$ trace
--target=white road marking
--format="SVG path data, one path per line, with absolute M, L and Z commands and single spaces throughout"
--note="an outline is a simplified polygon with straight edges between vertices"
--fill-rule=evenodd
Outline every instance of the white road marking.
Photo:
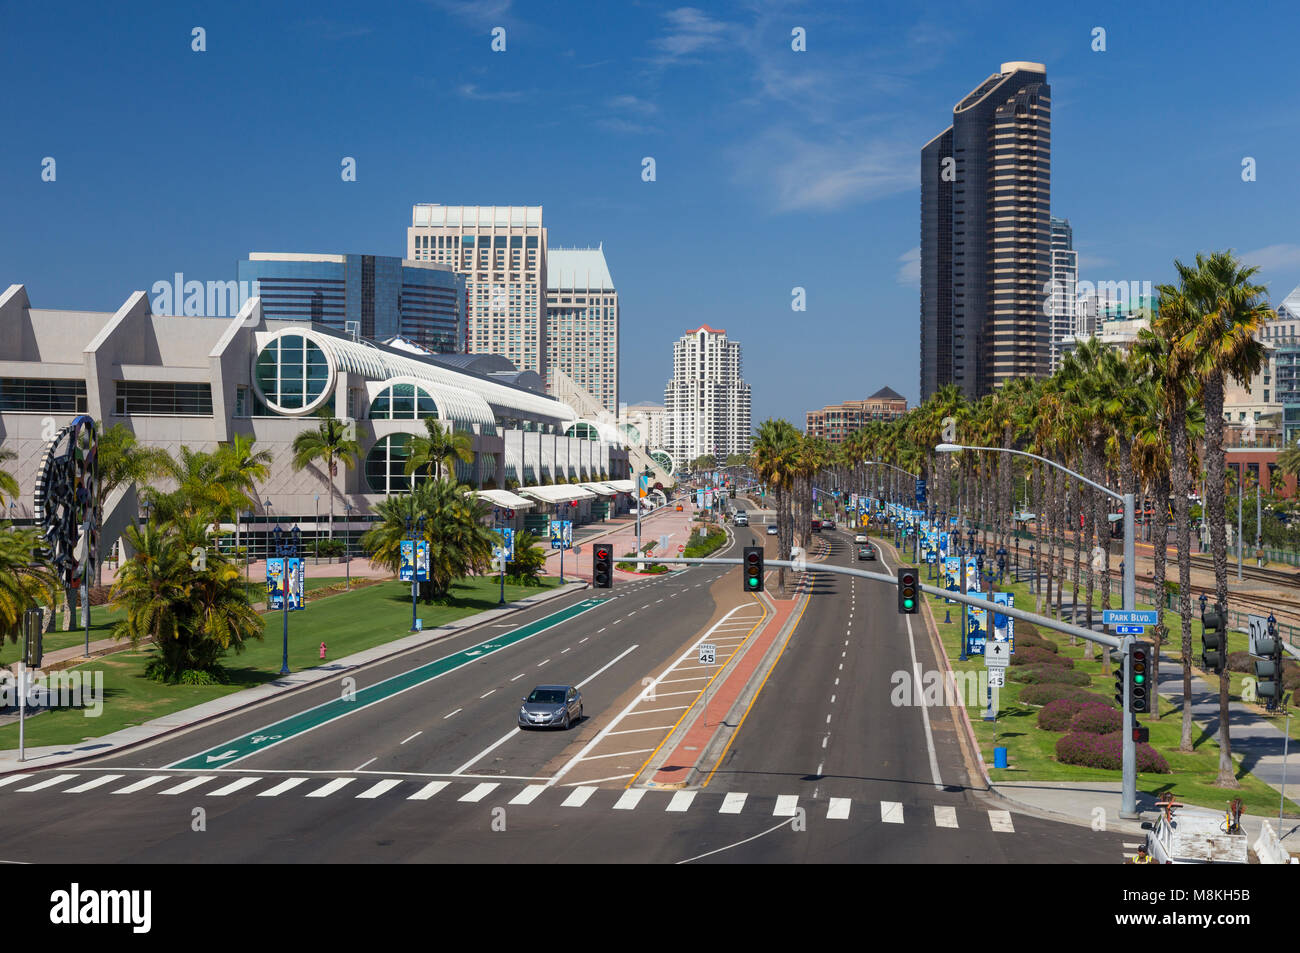
M 0 777 L 0 787 L 28 778 L 30 775 L 19 774 L 16 774 L 5 777 Z M 112 777 L 121 777 L 121 775 L 116 775 Z
M 582 760 L 594 760 L 613 757 L 618 757 L 626 755 L 633 755 L 643 753 L 648 753 L 656 749 L 651 748 L 649 749 L 638 749 L 610 754 L 606 754 L 586 757 Z
M 517 680 L 520 678 L 524 677 L 526 673 L 520 673 L 509 680 L 512 682 Z
M 495 782 L 487 782 L 479 784 L 457 800 L 464 802 L 476 803 L 480 801 L 500 785 Z
M 301 784 L 309 779 L 305 777 L 292 777 L 287 779 L 267 790 L 259 793 L 258 797 L 275 797 Z
M 645 793 L 645 789 L 629 789 L 624 791 L 612 809 L 623 810 L 633 810 L 639 803 Z
M 108 774 L 68 789 L 63 793 L 82 793 L 111 782 L 120 778 L 124 775 L 116 774 Z M 11 780 L 15 780 L 21 776 L 16 776 L 12 779 L 6 778 L 0 780 L 0 782 L 7 783 Z
M 828 811 L 826 816 L 828 820 L 833 819 L 848 819 L 851 805 L 851 799 L 847 798 L 841 798 L 831 797 L 829 801 Z
M 997 832 L 1014 833 L 1014 828 L 1010 812 L 1003 810 L 994 810 L 990 809 L 988 813 L 992 830 Z
M 422 731 L 418 731 L 401 742 L 399 743 L 403 745 L 418 736 L 422 733 Z
M 958 825 L 955 808 L 951 806 L 942 806 L 936 805 L 934 809 L 936 827 L 951 828 L 957 829 Z
M 113 792 L 115 794 L 125 794 L 134 793 L 143 790 L 172 776 L 158 775 L 154 775 L 130 784 L 125 787 Z
M 444 716 L 444 720 L 448 719 L 463 710 L 463 708 L 459 708 Z
M 833 705 L 835 703 L 837 695 L 833 694 L 832 695 L 830 701 Z
M 356 796 L 359 799 L 374 799 L 379 797 L 388 791 L 402 783 L 401 779 L 385 779 L 375 784 L 371 787 Z
M 798 797 L 791 795 L 780 795 L 777 798 L 773 812 L 773 816 L 788 817 L 794 817 L 797 811 L 797 807 Z
M 244 777 L 238 779 L 227 785 L 214 791 L 209 792 L 208 796 L 224 796 L 232 794 L 261 780 L 261 777 Z
M 661 692 L 656 692 L 656 698 L 660 698 L 681 695 L 696 695 L 700 692 L 693 690 L 689 690 L 687 691 L 669 692 L 665 693 Z
M 541 667 L 548 663 L 552 659 L 548 658 L 542 661 L 543 662 L 538 663 L 536 667 Z
M 561 806 L 570 807 L 582 807 L 586 802 L 599 788 L 592 786 L 580 786 L 575 788 L 569 796 L 562 802 Z
M 901 824 L 904 822 L 903 817 L 903 806 L 901 802 L 885 801 L 880 801 L 881 817 L 882 823 L 892 823 Z
M 195 777 L 158 793 L 165 795 L 178 795 L 201 785 L 216 778 L 213 774 L 212 776 L 205 776 Z
M 507 803 L 511 805 L 524 805 L 531 804 L 545 788 L 545 785 L 539 784 L 531 784 L 526 786 L 523 790 Z
M 377 760 L 377 757 L 370 759 L 357 767 L 354 771 L 360 771 L 366 767 L 370 764 Z
M 451 783 L 447 781 L 434 781 L 427 784 L 408 798 L 408 800 L 428 800 L 438 793 Z
M 560 654 L 564 654 L 571 650 L 568 646 L 566 648 L 562 650 Z
M 652 709 L 643 711 L 633 712 L 632 714 L 636 715 L 654 713 L 668 712 L 685 710 L 691 706 L 687 705 L 664 708 Z
M 662 731 L 670 729 L 675 726 L 669 725 L 664 726 L 658 726 L 634 729 L 627 729 L 618 731 L 608 732 L 609 736 L 650 731 Z
M 626 780 L 632 778 L 633 774 L 621 774 L 623 775 L 614 776 L 598 779 L 594 779 L 575 782 L 571 782 L 560 786 L 565 787 L 573 787 L 585 784 L 597 784 L 620 780 Z
M 747 794 L 743 793 L 732 792 L 726 794 L 722 804 L 719 809 L 719 813 L 728 814 L 738 814 L 742 812 L 747 796 Z
M 77 774 L 62 774 L 36 783 L 23 788 L 17 789 L 20 792 L 35 792 L 76 778 Z
M 837 687 L 839 683 L 839 677 L 835 678 L 834 683 Z
M 583 643 L 589 639 L 589 637 L 585 637 L 579 640 L 579 644 Z
M 701 680 L 708 680 L 711 676 L 694 676 L 685 678 L 664 680 L 659 684 L 668 684 Z
M 671 800 L 665 809 L 668 812 L 684 812 L 688 810 L 697 793 L 696 791 L 680 790 L 675 792 Z
M 355 781 L 355 778 L 339 778 L 331 781 L 314 791 L 308 793 L 306 796 L 313 798 L 321 798 L 326 797 L 332 794 Z
M 826 750 L 829 736 L 827 736 L 823 738 L 822 744 L 822 748 Z
M 831 722 L 831 717 L 833 717 L 829 714 L 828 713 L 826 720 L 827 725 Z

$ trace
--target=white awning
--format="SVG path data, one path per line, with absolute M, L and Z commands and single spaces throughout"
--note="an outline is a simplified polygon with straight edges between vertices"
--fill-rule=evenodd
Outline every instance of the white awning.
M 530 509 L 536 506 L 535 502 L 505 490 L 475 490 L 475 495 L 490 502 L 496 506 L 511 509 Z
M 578 485 L 589 490 L 601 497 L 611 497 L 617 495 L 618 491 L 604 483 L 596 482 L 586 482 Z
M 551 504 L 567 503 L 573 500 L 596 499 L 596 494 L 577 485 L 558 484 L 560 485 L 528 487 L 521 488 L 520 493 L 534 498 L 544 503 Z
M 635 492 L 636 486 L 635 481 L 631 480 L 610 480 L 605 482 L 605 485 L 618 492 L 625 493 L 630 493 Z

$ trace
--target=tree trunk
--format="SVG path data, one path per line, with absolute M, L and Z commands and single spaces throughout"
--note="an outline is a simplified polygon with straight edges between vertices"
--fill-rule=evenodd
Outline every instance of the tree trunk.
M 1205 449 L 1206 483 L 1209 511 L 1211 543 L 1216 583 L 1216 601 L 1226 614 L 1227 596 L 1225 457 L 1223 447 L 1223 372 L 1216 369 L 1207 379 L 1203 393 L 1206 423 Z M 1232 760 L 1229 724 L 1229 673 L 1226 662 L 1227 650 L 1225 631 L 1225 643 L 1222 648 L 1223 670 L 1219 677 L 1220 727 L 1220 756 L 1217 786 L 1239 788 Z
M 1186 426 L 1186 400 L 1181 398 L 1181 382 L 1174 385 L 1177 394 L 1171 415 L 1171 480 L 1174 496 L 1174 513 L 1179 579 L 1179 611 L 1181 618 L 1181 636 L 1183 677 L 1182 726 L 1179 751 L 1192 753 L 1192 709 L 1191 704 L 1192 682 L 1191 666 L 1192 654 L 1190 571 L 1190 518 L 1188 496 L 1190 481 L 1188 454 L 1188 436 Z
M 1157 643 L 1153 657 L 1152 703 L 1156 719 L 1160 718 L 1159 697 L 1159 668 L 1161 645 L 1160 634 L 1168 635 L 1165 625 L 1166 581 L 1167 569 L 1168 507 L 1169 493 L 1167 476 L 1156 476 L 1155 483 L 1155 500 L 1153 507 L 1152 543 L 1154 554 L 1154 573 L 1153 584 L 1155 588 L 1157 617 Z

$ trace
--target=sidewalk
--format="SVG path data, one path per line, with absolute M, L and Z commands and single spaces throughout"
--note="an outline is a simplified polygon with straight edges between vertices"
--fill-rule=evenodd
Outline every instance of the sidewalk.
M 620 518 L 610 524 L 601 524 L 584 534 L 575 533 L 574 544 L 583 548 L 581 552 L 571 550 L 564 553 L 564 577 L 591 581 L 592 559 L 588 544 L 599 540 L 611 546 L 615 564 L 626 554 L 636 549 L 636 520 Z M 641 520 L 641 542 L 643 546 L 651 542 L 655 543 L 654 554 L 661 556 L 678 556 L 677 546 L 685 546 L 695 514 L 693 503 L 684 503 L 682 512 L 676 511 L 674 503 L 650 513 Z M 546 575 L 558 576 L 560 569 L 560 551 L 547 549 Z M 615 581 L 637 579 L 646 576 L 615 569 Z M 662 535 L 669 536 L 669 549 L 661 552 L 658 545 Z
M 67 764 L 122 751 L 220 717 L 302 687 L 335 677 L 342 672 L 385 659 L 411 649 L 436 642 L 460 632 L 588 587 L 586 583 L 577 582 L 507 604 L 505 608 L 494 608 L 333 661 L 326 665 L 308 669 L 186 709 L 73 746 L 27 747 L 25 761 L 19 762 L 17 749 L 0 750 L 0 776 L 10 773 L 36 770 Z

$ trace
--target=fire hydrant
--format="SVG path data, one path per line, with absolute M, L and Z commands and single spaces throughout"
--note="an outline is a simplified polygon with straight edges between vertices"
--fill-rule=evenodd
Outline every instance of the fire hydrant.
M 327 648 L 326 644 L 323 640 L 320 645 L 320 659 L 325 660 L 326 656 Z

